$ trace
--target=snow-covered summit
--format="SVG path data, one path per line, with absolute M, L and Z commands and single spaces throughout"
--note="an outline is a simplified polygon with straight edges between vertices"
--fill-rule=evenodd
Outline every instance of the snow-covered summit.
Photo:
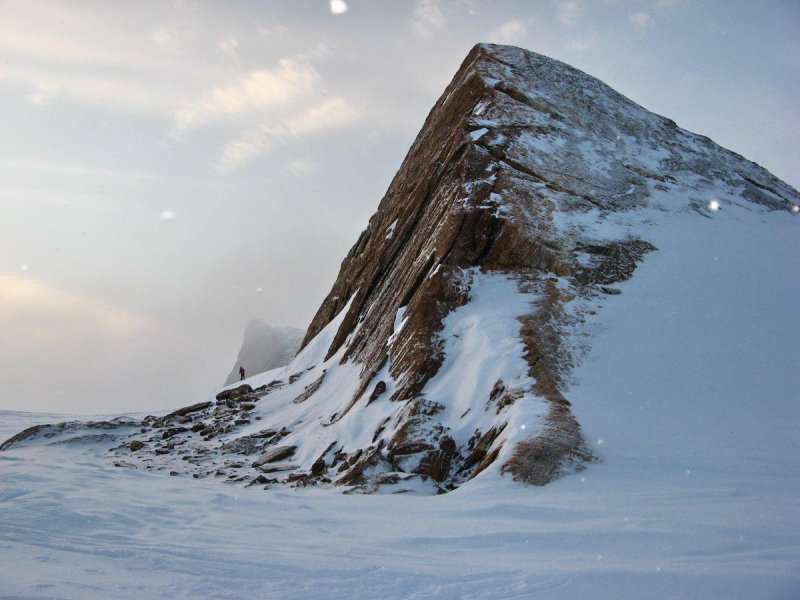
M 523 166 L 533 164 L 543 174 L 570 186 L 570 191 L 608 209 L 653 206 L 656 199 L 647 188 L 700 192 L 700 197 L 689 198 L 705 205 L 707 188 L 718 190 L 727 202 L 750 202 L 776 209 L 790 210 L 798 201 L 798 192 L 759 166 L 701 136 L 679 128 L 673 121 L 650 112 L 620 94 L 599 80 L 561 62 L 535 53 L 507 46 L 480 45 L 473 52 L 476 57 L 474 72 L 484 83 L 500 93 L 492 95 L 491 102 L 478 105 L 471 116 L 475 126 L 496 134 L 482 137 L 485 147 L 505 146 L 505 158 Z M 664 209 L 683 209 L 681 199 L 675 197 L 672 203 L 655 204 Z M 506 139 L 497 140 L 497 129 L 505 129 Z
M 262 485 L 331 483 L 369 492 L 377 489 L 449 491 L 473 479 L 505 476 L 540 485 L 603 456 L 602 447 L 587 442 L 570 399 L 580 384 L 574 373 L 606 323 L 604 314 L 625 304 L 626 290 L 641 263 L 697 255 L 698 261 L 709 247 L 748 262 L 755 249 L 738 247 L 736 232 L 764 224 L 765 245 L 785 242 L 771 233 L 797 224 L 793 210 L 800 202 L 798 192 L 753 163 L 638 106 L 599 81 L 560 62 L 515 47 L 477 45 L 432 110 L 369 224 L 343 261 L 340 273 L 307 331 L 302 349 L 289 365 L 236 384 L 207 400 L 163 416 L 115 424 L 115 464 Z M 653 312 L 694 315 L 713 293 L 702 281 L 665 268 L 682 295 L 651 299 Z M 92 435 L 82 423 L 40 429 L 19 437 L 12 446 L 48 436 Z M 697 344 L 703 331 L 695 327 L 685 344 Z M 678 373 L 679 355 L 662 367 Z M 597 397 L 613 413 L 616 398 Z M 681 279 L 694 283 L 683 291 Z

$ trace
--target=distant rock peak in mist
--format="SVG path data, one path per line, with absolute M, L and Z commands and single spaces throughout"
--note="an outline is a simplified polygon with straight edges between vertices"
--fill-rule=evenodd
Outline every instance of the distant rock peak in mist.
M 245 329 L 243 342 L 232 370 L 225 381 L 225 386 L 241 379 L 239 369 L 243 366 L 246 376 L 250 377 L 289 364 L 299 348 L 304 335 L 302 330 L 292 327 L 273 327 L 257 319 L 253 319 Z

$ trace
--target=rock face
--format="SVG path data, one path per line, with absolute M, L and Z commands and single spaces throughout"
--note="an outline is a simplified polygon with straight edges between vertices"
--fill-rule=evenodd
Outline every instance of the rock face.
M 259 320 L 252 320 L 244 331 L 244 339 L 235 364 L 232 370 L 226 379 L 225 386 L 240 380 L 239 371 L 240 366 L 244 366 L 247 376 L 251 376 L 271 370 L 289 364 L 299 348 L 304 334 L 302 330 L 292 327 L 272 327 Z
M 476 477 L 506 476 L 540 486 L 593 460 L 568 399 L 571 371 L 591 344 L 592 316 L 625 291 L 616 286 L 634 276 L 638 265 L 653 253 L 673 251 L 647 238 L 660 224 L 674 218 L 713 218 L 718 206 L 745 219 L 784 210 L 788 219 L 800 200 L 798 192 L 753 163 L 638 106 L 599 81 L 558 61 L 514 47 L 479 45 L 472 50 L 433 109 L 370 222 L 342 263 L 340 273 L 309 327 L 300 351 L 290 364 L 219 393 L 213 403 L 198 403 L 160 418 L 150 417 L 111 451 L 123 465 L 259 485 L 330 483 L 369 493 L 378 489 L 448 491 Z M 143 442 L 134 454 L 131 438 Z

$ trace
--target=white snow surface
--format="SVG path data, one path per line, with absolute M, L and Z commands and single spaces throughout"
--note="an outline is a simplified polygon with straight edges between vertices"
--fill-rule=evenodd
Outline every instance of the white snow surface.
M 108 466 L 103 443 L 14 446 L 0 454 L 0 596 L 35 598 L 343 598 L 797 598 L 800 590 L 800 453 L 797 446 L 798 330 L 800 223 L 790 213 L 766 213 L 755 219 L 740 210 L 720 210 L 707 220 L 691 212 L 663 217 L 649 237 L 662 250 L 647 257 L 631 280 L 618 285 L 623 294 L 605 298 L 592 323 L 593 347 L 575 372 L 569 396 L 584 433 L 603 461 L 541 488 L 518 484 L 492 470 L 447 495 L 343 495 L 339 489 L 247 488 Z M 465 355 L 480 347 L 486 330 L 499 332 L 488 352 L 517 353 L 513 345 L 493 345 L 509 325 L 497 311 L 477 314 L 468 305 L 448 316 L 446 328 L 466 341 Z M 510 291 L 507 277 L 478 277 L 473 300 L 486 306 L 511 298 L 510 315 L 532 298 Z M 0 415 L 0 438 L 6 438 L 32 424 L 65 420 L 68 416 L 5 412 Z M 331 331 L 327 330 L 295 360 L 319 365 Z M 346 368 L 329 386 L 350 385 Z M 452 352 L 445 360 L 452 369 L 466 357 Z M 480 352 L 469 365 L 482 365 Z M 430 385 L 447 377 L 447 368 Z
M 485 134 L 490 130 L 484 127 L 470 132 L 469 136 L 472 141 L 477 141 Z M 475 112 L 476 115 L 481 113 Z
M 387 229 L 385 239 L 389 240 L 393 238 L 394 232 L 396 227 L 398 223 L 398 219 L 395 219 L 390 225 Z
M 446 407 L 439 421 L 445 424 L 459 447 L 464 446 L 476 430 L 485 432 L 494 424 L 495 407 L 484 408 L 496 382 L 501 381 L 509 391 L 519 390 L 522 395 L 503 416 L 509 424 L 499 439 L 521 441 L 534 432 L 541 419 L 547 412 L 546 402 L 530 391 L 529 366 L 524 357 L 524 345 L 519 337 L 520 324 L 517 317 L 530 313 L 536 296 L 519 292 L 515 280 L 508 275 L 470 270 L 465 274 L 470 286 L 470 302 L 446 316 L 440 336 L 444 341 L 444 362 L 439 371 L 425 386 L 426 397 L 435 398 Z M 514 443 L 505 443 L 506 456 Z

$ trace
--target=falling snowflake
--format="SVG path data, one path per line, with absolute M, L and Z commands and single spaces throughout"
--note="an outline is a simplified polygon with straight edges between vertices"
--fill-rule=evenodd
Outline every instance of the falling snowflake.
M 174 220 L 176 217 L 176 213 L 173 211 L 164 211 L 160 213 L 160 218 L 161 220 L 166 222 Z
M 23 264 L 20 266 L 20 270 L 24 272 L 29 270 L 29 266 L 27 264 Z
M 708 209 L 713 212 L 715 212 L 719 210 L 720 209 L 720 205 L 718 201 L 714 199 L 711 199 L 707 204 Z
M 257 287 L 256 289 L 257 293 L 261 293 L 263 292 L 263 288 L 261 287 Z
M 341 15 L 347 12 L 348 8 L 347 3 L 343 0 L 330 0 L 330 10 L 333 15 Z
M 792 213 L 796 214 L 800 213 L 800 206 L 798 205 L 793 205 L 791 209 Z

